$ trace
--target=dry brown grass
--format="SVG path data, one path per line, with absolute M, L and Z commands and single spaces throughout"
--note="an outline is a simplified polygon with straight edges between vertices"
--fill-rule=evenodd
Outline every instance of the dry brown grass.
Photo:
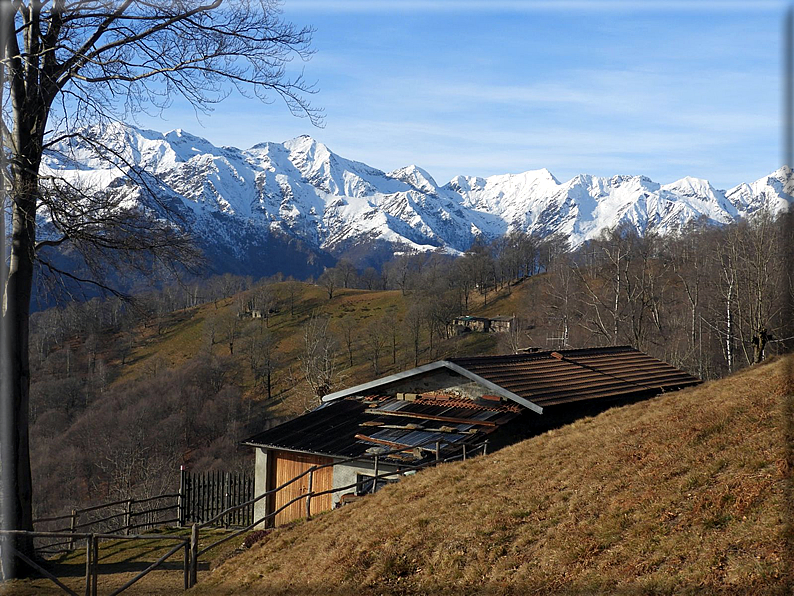
M 785 497 L 791 493 L 791 453 L 785 440 L 791 437 L 792 407 L 788 379 L 792 358 L 753 368 L 724 380 L 607 412 L 478 459 L 428 470 L 343 509 L 276 532 L 208 575 L 195 589 L 201 594 L 595 594 L 750 594 L 791 593 L 789 560 L 790 510 Z

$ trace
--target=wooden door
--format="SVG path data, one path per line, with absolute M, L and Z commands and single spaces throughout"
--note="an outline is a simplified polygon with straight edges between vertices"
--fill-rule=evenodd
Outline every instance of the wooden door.
M 274 451 L 272 472 L 274 477 L 271 486 L 277 488 L 313 467 L 332 463 L 332 458 L 282 451 Z M 278 510 L 296 497 L 307 494 L 309 482 L 309 473 L 275 493 L 274 512 Z M 275 515 L 275 525 L 281 525 L 306 516 L 306 499 L 298 499 Z M 313 492 L 328 490 L 333 487 L 333 466 L 314 471 L 312 482 Z M 318 497 L 313 497 L 311 501 L 311 511 L 312 515 L 332 509 L 333 503 L 332 492 Z

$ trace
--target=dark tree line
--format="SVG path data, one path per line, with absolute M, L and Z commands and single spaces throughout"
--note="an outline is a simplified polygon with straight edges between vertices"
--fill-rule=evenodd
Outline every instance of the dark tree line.
M 239 389 L 233 381 L 229 359 L 202 354 L 176 370 L 160 366 L 139 380 L 115 385 L 112 392 L 104 391 L 108 380 L 98 381 L 90 369 L 84 348 L 69 356 L 63 350 L 55 352 L 44 362 L 46 373 L 31 385 L 31 428 L 34 439 L 32 453 L 34 479 L 40 490 L 35 512 L 37 517 L 61 513 L 71 507 L 128 498 L 144 498 L 172 491 L 178 482 L 177 470 L 183 462 L 200 469 L 229 468 L 242 465 L 245 460 L 236 443 L 244 432 L 248 414 Z

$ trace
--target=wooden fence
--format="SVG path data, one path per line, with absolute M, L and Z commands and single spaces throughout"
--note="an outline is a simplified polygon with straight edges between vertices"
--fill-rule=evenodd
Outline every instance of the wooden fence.
M 41 534 L 35 539 L 37 551 L 44 555 L 74 549 L 75 541 L 64 535 L 54 540 L 52 533 L 91 533 L 136 534 L 169 524 L 186 526 L 211 520 L 227 509 L 235 508 L 233 512 L 215 521 L 211 525 L 229 528 L 248 527 L 253 521 L 254 505 L 243 505 L 254 498 L 254 478 L 249 475 L 225 472 L 191 472 L 182 468 L 180 472 L 180 492 L 139 499 L 130 498 L 74 510 L 67 514 L 34 520 L 35 529 Z
M 311 518 L 311 499 L 352 488 L 361 489 L 365 482 L 372 482 L 372 491 L 377 488 L 379 481 L 392 479 L 396 475 L 449 461 L 464 460 L 479 453 L 487 454 L 488 442 L 487 438 L 482 444 L 462 447 L 460 454 L 417 465 L 406 464 L 402 471 L 378 473 L 379 458 L 407 449 L 396 448 L 374 456 L 374 476 L 346 486 L 317 491 L 313 489 L 313 476 L 319 470 L 349 461 L 356 461 L 362 458 L 349 458 L 310 468 L 287 482 L 258 496 L 254 496 L 254 479 L 249 475 L 219 472 L 194 473 L 181 468 L 179 493 L 138 500 L 130 499 L 74 511 L 69 515 L 37 520 L 41 522 L 60 522 L 69 518 L 71 526 L 65 531 L 51 532 L 0 531 L 0 537 L 6 538 L 13 534 L 26 534 L 33 537 L 59 540 L 73 548 L 77 541 L 86 540 L 86 565 L 85 596 L 96 596 L 100 539 L 131 540 L 153 539 L 174 540 L 178 543 L 154 563 L 112 593 L 114 596 L 128 588 L 180 550 L 184 551 L 184 589 L 196 585 L 198 564 L 201 555 L 261 524 L 266 524 L 282 510 L 296 502 L 305 501 L 306 519 Z M 254 519 L 254 504 L 286 488 L 308 474 L 308 492 L 297 496 L 260 519 Z M 178 522 L 181 527 L 191 525 L 191 539 L 176 536 L 130 535 L 132 529 L 159 525 L 151 515 L 169 516 L 173 510 L 178 517 L 158 523 Z M 199 548 L 199 531 L 210 526 L 236 529 L 203 548 Z M 92 524 L 107 524 L 123 515 L 124 522 L 119 530 L 126 534 L 75 532 Z M 99 511 L 104 507 L 116 507 L 125 503 L 124 511 L 113 513 L 85 523 L 77 523 L 78 515 Z M 32 564 L 66 593 L 77 596 L 56 577 L 11 547 L 12 554 L 27 563 Z M 173 505 L 156 506 L 136 512 L 132 510 L 133 505 L 177 498 Z M 144 516 L 144 523 L 132 523 L 135 516 Z
M 66 533 L 75 534 L 138 534 L 171 523 L 179 522 L 179 512 L 180 496 L 177 492 L 139 499 L 130 498 L 79 509 L 74 509 L 68 514 L 36 519 L 33 524 L 39 535 L 35 541 L 36 550 L 41 554 L 52 554 L 67 550 L 73 550 L 75 546 L 75 539 L 70 539 Z M 53 533 L 65 534 L 54 540 Z
M 182 469 L 180 479 L 180 518 L 179 522 L 181 526 L 209 522 L 226 510 L 235 508 L 230 514 L 212 522 L 212 525 L 227 527 L 247 527 L 253 522 L 254 504 L 240 507 L 254 498 L 254 477 L 245 474 L 224 472 L 193 472 Z

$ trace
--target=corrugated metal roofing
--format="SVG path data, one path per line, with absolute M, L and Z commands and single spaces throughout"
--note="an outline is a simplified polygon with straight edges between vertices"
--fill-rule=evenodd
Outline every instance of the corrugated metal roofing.
M 476 410 L 489 411 L 493 410 L 494 404 L 499 404 L 505 410 L 516 412 L 521 412 L 520 406 L 510 403 L 509 404 L 503 403 L 501 404 L 497 401 L 485 404 L 468 399 L 451 396 L 446 398 L 443 402 L 451 406 Z M 416 404 L 431 403 L 438 403 L 438 399 L 434 393 L 425 393 L 416 399 Z
M 678 389 L 697 384 L 700 380 L 666 363 L 628 346 L 565 350 L 516 355 L 458 358 L 449 360 L 466 370 L 540 406 L 545 407 L 584 400 L 635 396 L 640 397 Z
M 490 406 L 462 407 L 458 399 L 436 399 L 429 397 L 413 402 L 371 395 L 355 399 L 344 399 L 328 403 L 308 413 L 249 438 L 244 444 L 316 454 L 347 457 L 362 457 L 372 446 L 381 445 L 423 447 L 430 452 L 438 441 L 441 453 L 459 449 L 463 443 L 478 443 L 489 433 L 518 415 L 516 408 L 496 403 Z M 415 458 L 422 459 L 424 454 Z

